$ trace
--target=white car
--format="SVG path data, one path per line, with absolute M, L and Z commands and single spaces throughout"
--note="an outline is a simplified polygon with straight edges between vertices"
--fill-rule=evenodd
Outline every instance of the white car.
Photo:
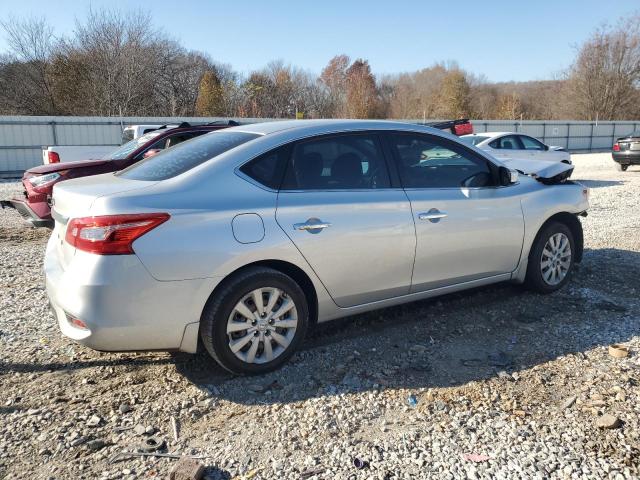
M 520 160 L 544 160 L 554 162 L 560 162 L 571 164 L 570 153 L 563 148 L 558 146 L 548 146 L 537 139 L 528 135 L 512 132 L 485 132 L 481 133 L 460 136 L 460 140 L 468 145 L 472 145 L 491 154 L 493 156 L 501 160 L 509 159 Z

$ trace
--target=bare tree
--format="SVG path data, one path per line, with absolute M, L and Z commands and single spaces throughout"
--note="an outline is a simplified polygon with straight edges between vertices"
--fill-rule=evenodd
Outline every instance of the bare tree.
M 0 22 L 6 34 L 9 52 L 1 62 L 2 68 L 0 75 L 0 89 L 3 93 L 5 106 L 17 111 L 35 115 L 49 115 L 57 113 L 56 104 L 53 92 L 51 73 L 51 57 L 55 47 L 56 40 L 53 34 L 53 29 L 44 18 L 33 18 L 19 19 L 11 17 L 6 21 Z
M 598 118 L 603 120 L 622 119 L 637 116 L 640 112 L 638 90 L 640 86 L 640 13 L 619 23 L 617 28 L 603 27 L 593 34 L 580 48 L 576 59 L 570 70 L 567 88 L 569 100 L 568 110 L 574 117 L 592 120 Z
M 615 28 L 603 27 L 581 46 L 574 62 L 564 78 L 544 81 L 492 83 L 485 78 L 463 70 L 454 62 L 437 63 L 421 70 L 375 78 L 367 60 L 359 59 L 352 63 L 346 54 L 333 57 L 318 76 L 277 59 L 243 78 L 227 65 L 220 65 L 206 54 L 188 50 L 154 26 L 149 12 L 92 8 L 84 19 L 77 21 L 75 31 L 67 38 L 56 38 L 46 20 L 30 18 L 0 21 L 7 38 L 8 49 L 0 54 L 0 114 L 131 115 L 168 115 L 173 116 L 212 115 L 291 118 L 299 111 L 309 118 L 330 117 L 450 118 L 457 117 L 555 119 L 566 117 L 589 119 L 614 119 L 637 118 L 640 114 L 640 15 L 617 23 Z
M 503 95 L 498 98 L 496 108 L 495 107 L 493 118 L 500 119 L 508 119 L 513 120 L 520 119 L 524 113 L 519 96 L 514 92 L 506 95 Z
M 160 31 L 153 29 L 150 15 L 141 11 L 124 13 L 116 10 L 90 10 L 86 22 L 77 22 L 75 32 L 75 40 L 69 47 L 84 58 L 86 86 L 91 93 L 92 110 L 101 115 L 115 115 L 148 114 L 154 109 L 149 93 L 156 85 L 156 76 L 160 74 L 158 59 L 162 58 L 163 51 L 169 41 Z

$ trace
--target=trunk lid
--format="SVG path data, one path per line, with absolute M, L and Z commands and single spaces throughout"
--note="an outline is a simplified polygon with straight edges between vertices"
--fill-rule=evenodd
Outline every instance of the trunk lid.
M 80 161 L 48 164 L 35 167 L 28 169 L 26 173 L 39 175 L 62 171 L 72 170 L 74 169 L 86 167 L 96 167 L 112 161 L 113 160 L 82 160 Z
M 91 216 L 91 209 L 96 199 L 110 195 L 149 187 L 158 182 L 150 182 L 126 179 L 116 176 L 112 173 L 98 175 L 68 180 L 55 185 L 53 190 L 52 203 L 52 216 L 55 222 L 53 235 L 57 237 L 57 252 L 64 270 L 75 254 L 75 248 L 71 246 L 64 240 L 69 219 L 74 218 Z

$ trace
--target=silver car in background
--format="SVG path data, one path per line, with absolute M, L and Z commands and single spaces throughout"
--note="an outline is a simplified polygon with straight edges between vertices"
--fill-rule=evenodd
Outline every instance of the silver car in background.
M 514 280 L 542 293 L 554 292 L 568 281 L 574 263 L 581 261 L 583 242 L 581 225 L 577 217 L 588 209 L 588 190 L 572 181 L 552 185 L 509 170 L 497 160 L 439 130 L 412 124 L 381 121 L 274 121 L 231 128 L 198 137 L 120 172 L 66 181 L 55 186 L 53 212 L 55 227 L 47 247 L 45 265 L 47 292 L 63 334 L 94 349 L 110 351 L 153 350 L 196 352 L 200 340 L 208 352 L 226 369 L 236 373 L 262 373 L 278 367 L 297 349 L 310 325 L 353 314 L 497 282 Z

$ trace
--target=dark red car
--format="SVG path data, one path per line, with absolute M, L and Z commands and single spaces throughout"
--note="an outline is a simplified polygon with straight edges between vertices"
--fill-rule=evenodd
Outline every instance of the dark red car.
M 224 123 L 214 123 L 205 125 L 193 126 L 185 122 L 174 128 L 161 127 L 124 144 L 103 159 L 51 164 L 30 168 L 24 174 L 22 180 L 25 191 L 23 192 L 24 198 L 17 198 L 7 201 L 2 201 L 2 207 L 14 207 L 27 222 L 36 227 L 45 227 L 52 228 L 54 223 L 51 216 L 50 204 L 53 187 L 58 182 L 69 179 L 106 173 L 121 170 L 145 158 L 153 155 L 162 150 L 203 134 L 239 124 L 230 120 Z

